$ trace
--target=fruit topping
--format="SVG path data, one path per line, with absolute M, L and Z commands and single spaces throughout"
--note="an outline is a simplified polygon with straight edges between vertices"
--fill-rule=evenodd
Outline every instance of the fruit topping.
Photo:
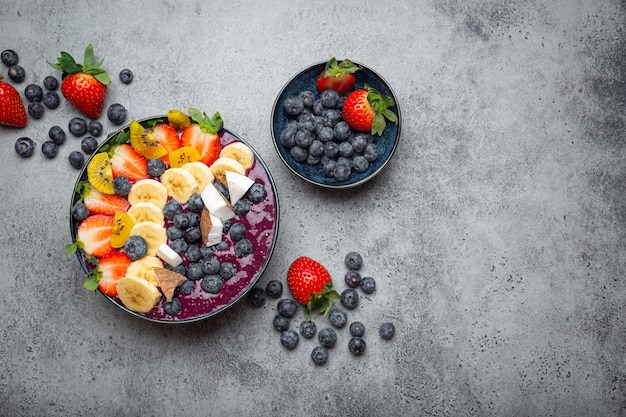
M 342 297 L 332 288 L 332 279 L 326 268 L 318 262 L 306 256 L 301 256 L 292 262 L 287 272 L 287 284 L 295 300 L 301 304 L 306 306 L 305 313 L 305 317 L 309 317 L 312 310 L 317 308 L 321 314 L 325 315 L 329 313 L 334 300 L 338 300 Z
M 326 64 L 324 71 L 318 76 L 317 83 L 317 89 L 320 93 L 327 90 L 331 89 L 336 91 L 340 94 L 344 94 L 350 90 L 355 84 L 356 80 L 354 73 L 361 69 L 361 68 L 347 59 L 339 62 L 333 56 Z
M 77 249 L 81 249 L 88 255 L 99 258 L 113 251 L 111 244 L 113 221 L 113 217 L 100 214 L 94 214 L 83 220 L 79 226 L 76 233 L 76 242 L 67 247 L 68 255 L 74 254 Z
M 132 120 L 129 126 L 130 143 L 134 149 L 141 155 L 147 159 L 158 158 L 165 156 L 169 151 L 159 143 L 154 133 L 156 127 L 146 129 L 138 121 Z M 156 126 L 166 126 L 160 124 Z
M 245 169 L 250 169 L 253 165 L 255 160 L 253 152 L 251 148 L 241 142 L 233 142 L 225 146 L 224 146 L 219 155 L 219 157 L 224 157 L 233 159 L 239 162 Z
M 161 182 L 166 188 L 169 196 L 175 199 L 181 204 L 186 204 L 190 197 L 198 192 L 198 183 L 192 174 L 187 170 L 180 168 L 170 168 L 163 173 L 160 178 Z
M 210 119 L 206 114 L 194 108 L 188 108 L 191 119 L 197 124 L 192 124 L 183 129 L 181 136 L 181 146 L 193 146 L 198 150 L 201 156 L 200 160 L 207 165 L 211 165 L 218 157 L 222 147 L 218 134 L 223 126 L 223 120 L 217 111 Z
M 146 252 L 142 255 L 137 254 L 137 259 L 146 254 L 152 256 L 156 256 L 160 245 L 167 242 L 167 233 L 165 227 L 161 224 L 150 221 L 144 221 L 135 224 L 131 230 L 131 236 L 139 236 L 146 242 Z
M 384 96 L 372 87 L 365 85 L 364 89 L 356 90 L 349 94 L 344 103 L 342 111 L 345 122 L 353 129 L 359 132 L 371 132 L 372 135 L 382 135 L 386 125 L 386 120 L 397 124 L 397 115 L 388 108 L 395 106 L 395 101 L 389 96 Z
M 128 201 L 132 206 L 138 202 L 152 202 L 160 208 L 163 209 L 167 201 L 168 195 L 168 189 L 159 181 L 152 179 L 146 179 L 135 182 L 132 187 L 130 192 L 128 195 Z
M 190 126 L 191 122 L 190 118 L 183 112 L 179 110 L 170 110 L 167 114 L 168 121 L 171 126 L 174 127 L 177 131 L 181 131 L 187 127 Z
M 113 147 L 109 152 L 109 156 L 114 177 L 125 176 L 131 182 L 135 182 L 140 180 L 149 178 L 147 167 L 147 160 L 129 145 L 124 143 Z
M 106 295 L 113 297 L 118 294 L 117 287 L 118 281 L 125 276 L 128 267 L 132 261 L 124 252 L 111 252 L 99 259 L 96 267 L 90 273 L 84 284 L 85 289 L 95 290 L 97 288 Z
M 119 77 L 120 81 L 124 84 L 129 84 L 133 81 L 134 77 L 134 76 L 133 72 L 129 69 L 124 68 L 126 69 L 122 69 L 119 73 Z
M 122 303 L 130 310 L 141 313 L 147 313 L 155 307 L 161 298 L 161 294 L 155 285 L 143 279 L 126 276 L 117 281 L 117 285 L 118 295 Z
M 87 171 L 88 181 L 94 188 L 102 193 L 109 194 L 113 194 L 115 193 L 113 181 L 113 175 L 111 162 L 107 153 L 105 152 L 100 152 L 92 157 L 87 167 Z
M 112 248 L 121 248 L 125 246 L 125 244 L 130 236 L 131 231 L 135 223 L 132 218 L 129 214 L 123 211 L 116 211 L 114 214 L 113 220 L 111 244 Z
M 115 194 L 105 194 L 97 190 L 88 183 L 84 182 L 80 182 L 77 187 L 77 191 L 81 194 L 82 201 L 92 214 L 103 214 L 111 216 L 115 215 L 119 211 L 124 212 L 129 209 L 130 205 L 127 199 L 122 196 Z

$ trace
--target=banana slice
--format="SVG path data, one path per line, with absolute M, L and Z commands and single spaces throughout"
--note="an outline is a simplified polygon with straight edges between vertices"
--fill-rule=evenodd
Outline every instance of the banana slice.
M 198 190 L 198 183 L 192 174 L 187 170 L 180 168 L 170 168 L 161 175 L 160 180 L 167 190 L 168 194 L 182 204 L 186 203 L 192 195 L 196 194 Z
M 201 193 L 205 189 L 206 185 L 214 182 L 214 176 L 210 168 L 202 162 L 199 161 L 195 162 L 190 162 L 185 164 L 180 167 L 190 172 L 194 177 L 198 184 L 198 188 L 197 193 Z
M 161 294 L 157 287 L 145 280 L 132 277 L 122 277 L 117 284 L 118 296 L 123 304 L 130 310 L 141 313 L 146 313 L 152 310 L 157 304 L 161 298 Z
M 163 262 L 155 256 L 145 256 L 138 260 L 131 262 L 127 269 L 125 276 L 128 277 L 143 279 L 157 287 L 158 283 L 154 268 L 163 268 Z
M 209 212 L 223 221 L 233 218 L 236 214 L 233 209 L 232 205 L 230 203 L 215 186 L 212 182 L 205 187 L 205 188 L 201 195 L 205 207 Z
M 255 161 L 254 155 L 252 149 L 248 146 L 242 142 L 233 142 L 223 147 L 219 155 L 221 157 L 225 157 L 237 160 L 246 170 L 252 167 Z
M 147 255 L 156 256 L 160 245 L 167 242 L 167 233 L 165 227 L 161 224 L 149 221 L 143 221 L 145 222 L 136 223 L 131 230 L 131 235 L 139 235 L 145 239 L 148 247 Z
M 245 175 L 246 171 L 244 167 L 240 162 L 235 159 L 227 157 L 219 157 L 210 167 L 211 170 L 216 178 L 225 185 L 227 184 L 225 174 L 226 171 L 230 171 Z
M 255 182 L 250 178 L 244 175 L 242 175 L 230 171 L 226 171 L 226 175 L 227 185 L 229 193 L 231 205 L 235 205 L 239 199 L 245 195 L 250 188 Z
M 155 204 L 161 209 L 162 209 L 167 201 L 168 191 L 166 187 L 158 181 L 153 179 L 144 179 L 138 181 L 134 184 L 132 186 L 128 196 L 128 200 L 131 205 L 141 202 L 149 201 Z
M 164 217 L 162 209 L 154 203 L 149 201 L 141 201 L 132 205 L 127 212 L 127 213 L 133 220 L 135 224 L 145 221 L 151 221 L 160 224 L 164 224 Z

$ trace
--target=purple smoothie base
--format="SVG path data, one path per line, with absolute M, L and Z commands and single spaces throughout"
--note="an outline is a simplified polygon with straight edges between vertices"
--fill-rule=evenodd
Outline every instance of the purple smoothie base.
M 181 301 L 182 309 L 177 316 L 169 316 L 163 310 L 165 298 L 164 296 L 150 312 L 144 314 L 135 312 L 126 308 L 118 297 L 105 296 L 119 307 L 134 315 L 151 320 L 161 322 L 185 322 L 194 321 L 212 316 L 222 311 L 233 304 L 246 294 L 253 286 L 262 274 L 271 256 L 274 246 L 278 225 L 277 201 L 272 181 L 264 165 L 255 153 L 255 163 L 247 172 L 248 177 L 264 186 L 267 193 L 266 198 L 258 203 L 253 203 L 247 215 L 243 217 L 236 216 L 231 220 L 233 224 L 238 222 L 243 224 L 246 228 L 245 238 L 249 239 L 254 249 L 251 254 L 242 258 L 237 257 L 234 252 L 234 243 L 227 232 L 223 236 L 223 240 L 228 243 L 228 250 L 217 250 L 214 246 L 215 256 L 220 262 L 230 261 L 237 267 L 236 275 L 225 281 L 222 289 L 216 294 L 210 294 L 201 289 L 201 279 L 194 282 L 195 288 L 191 294 L 185 295 L 176 290 L 174 296 Z M 223 146 L 235 141 L 243 141 L 227 131 L 222 130 L 219 134 Z M 85 261 L 85 254 L 81 251 L 83 269 L 87 265 Z M 187 212 L 187 206 L 183 204 L 183 210 Z M 170 221 L 166 220 L 166 228 L 170 225 Z M 183 257 L 184 263 L 188 264 L 187 260 Z

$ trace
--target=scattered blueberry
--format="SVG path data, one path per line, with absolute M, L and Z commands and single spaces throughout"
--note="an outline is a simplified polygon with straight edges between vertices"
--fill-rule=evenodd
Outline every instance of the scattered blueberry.
M 357 321 L 351 323 L 349 329 L 350 330 L 350 334 L 354 337 L 361 337 L 364 335 L 365 331 L 365 327 L 362 322 Z
M 98 143 L 96 139 L 90 136 L 87 136 L 81 140 L 81 149 L 87 154 L 92 154 L 96 151 L 98 147 Z
M 302 336 L 308 339 L 313 337 L 315 334 L 317 330 L 315 323 L 309 320 L 305 320 L 300 323 L 299 329 Z
M 176 214 L 173 219 L 173 222 L 174 226 L 180 229 L 187 229 L 189 226 L 189 218 L 186 214 L 181 212 L 181 213 Z
M 283 108 L 286 113 L 291 116 L 295 116 L 300 114 L 304 108 L 304 102 L 300 97 L 296 96 L 290 96 L 285 99 L 283 104 Z
M 204 208 L 204 203 L 202 199 L 200 194 L 195 194 L 191 196 L 191 197 L 188 201 L 188 210 L 193 213 L 201 213 Z M 160 161 L 160 158 L 156 160 Z
M 58 145 L 62 145 L 65 141 L 66 139 L 66 135 L 64 130 L 59 126 L 53 126 L 49 129 L 48 134 L 50 139 Z
M 278 301 L 277 308 L 278 313 L 282 316 L 289 318 L 293 317 L 296 313 L 298 308 L 297 304 L 294 300 L 285 298 Z
M 265 303 L 266 297 L 265 291 L 262 288 L 256 287 L 252 289 L 251 289 L 247 297 L 248 301 L 254 306 L 256 307 L 260 307 Z
M 236 267 L 233 263 L 229 261 L 225 261 L 220 264 L 219 274 L 222 279 L 227 280 L 235 276 L 235 275 L 237 271 Z
M 360 284 L 362 279 L 361 275 L 358 271 L 354 270 L 349 270 L 345 273 L 344 278 L 345 284 L 349 286 L 347 287 L 353 288 L 357 288 Z
M 87 132 L 87 124 L 86 120 L 81 117 L 74 117 L 69 121 L 68 125 L 68 129 L 74 136 L 79 137 L 83 135 Z
M 71 166 L 76 169 L 81 169 L 84 165 L 85 160 L 84 156 L 81 152 L 77 151 L 73 151 L 68 155 L 68 159 Z
M 343 306 L 349 309 L 353 309 L 357 307 L 359 302 L 359 296 L 356 290 L 352 288 L 348 288 L 341 292 L 341 302 Z
M 182 256 L 187 250 L 189 246 L 187 242 L 181 238 L 177 239 L 176 239 L 171 242 L 170 246 L 178 255 Z M 168 230 L 173 228 L 174 227 L 170 227 Z
M 87 208 L 84 203 L 76 203 L 72 208 L 71 212 L 73 217 L 76 221 L 81 222 L 89 216 L 90 214 L 89 210 Z
M 364 277 L 361 281 L 360 286 L 363 292 L 367 294 L 371 294 L 375 291 L 376 287 L 376 282 L 374 278 L 370 277 Z
M 202 236 L 201 231 L 199 227 L 190 227 L 185 230 L 184 237 L 183 237 L 186 242 L 190 244 L 194 244 L 200 242 L 202 238 Z
M 51 140 L 46 140 L 42 145 L 42 152 L 44 156 L 50 159 L 55 158 L 58 153 L 58 145 Z
M 223 286 L 223 281 L 219 275 L 207 275 L 202 278 L 201 284 L 201 288 L 208 293 L 215 294 L 219 293 Z
M 16 140 L 15 147 L 16 152 L 22 157 L 30 157 L 34 152 L 35 148 L 35 144 L 33 140 L 27 137 L 21 137 Z
M 172 241 L 179 240 L 183 239 L 186 230 L 180 229 L 174 226 L 170 226 L 167 230 L 167 237 Z
M 128 195 L 130 191 L 132 186 L 129 180 L 126 176 L 121 175 L 119 176 L 114 178 L 113 184 L 114 186 L 114 190 L 116 194 L 124 196 Z
M 298 345 L 299 339 L 297 332 L 291 329 L 287 329 L 282 332 L 281 333 L 280 339 L 281 343 L 285 348 L 289 349 L 293 349 Z
M 173 220 L 176 215 L 180 213 L 182 213 L 182 207 L 179 202 L 174 199 L 173 199 L 171 200 L 170 200 L 164 205 L 163 210 L 164 217 L 169 220 Z
M 118 125 L 123 124 L 127 117 L 127 112 L 126 108 L 122 105 L 118 103 L 113 103 L 108 107 L 107 112 L 107 117 L 112 124 Z
M 252 205 L 252 202 L 246 198 L 240 198 L 235 204 L 233 208 L 234 212 L 240 217 L 243 217 L 247 215 L 251 209 Z
M 330 348 L 334 346 L 337 340 L 337 333 L 331 328 L 322 328 L 318 333 L 318 339 L 321 345 L 327 348 Z
M 366 342 L 360 337 L 354 337 L 349 340 L 348 345 L 349 352 L 356 356 L 360 356 L 365 351 L 366 347 Z
M 202 268 L 204 273 L 210 275 L 218 274 L 220 270 L 220 265 L 221 265 L 220 261 L 216 258 L 215 257 L 211 257 L 202 261 Z
M 146 255 L 148 248 L 147 242 L 142 236 L 136 235 L 131 235 L 126 241 L 124 245 L 124 250 L 130 259 L 137 260 L 141 258 Z
M 236 242 L 239 241 L 245 237 L 246 229 L 245 225 L 241 223 L 237 222 L 236 222 L 231 225 L 231 226 L 229 233 L 232 240 Z
M 31 102 L 28 106 L 28 113 L 32 118 L 36 119 L 40 119 L 43 115 L 45 110 L 44 105 L 40 102 Z
M 317 365 L 321 365 L 326 364 L 329 356 L 327 348 L 323 346 L 317 346 L 312 350 L 311 354 L 311 358 L 313 362 Z
M 94 137 L 98 137 L 102 135 L 103 131 L 103 127 L 101 123 L 97 120 L 90 120 L 88 124 L 88 131 L 90 135 Z
M 380 325 L 379 330 L 380 337 L 386 340 L 389 340 L 393 338 L 395 333 L 395 326 L 390 322 L 385 322 Z
M 176 266 L 167 265 L 166 268 L 181 275 L 186 276 L 186 268 L 184 264 L 180 264 Z
M 203 259 L 203 255 L 202 251 L 200 247 L 196 245 L 190 245 L 185 253 L 185 255 L 188 261 L 193 262 L 199 262 Z
M 267 194 L 267 192 L 265 188 L 262 184 L 258 183 L 254 183 L 250 188 L 247 193 L 247 198 L 253 203 L 258 203 L 264 200 Z
M 179 314 L 182 310 L 182 305 L 181 300 L 175 297 L 170 301 L 166 301 L 163 305 L 163 309 L 164 313 L 170 316 L 175 316 Z
M 50 91 L 56 91 L 59 86 L 59 82 L 57 78 L 53 76 L 49 75 L 51 76 L 46 76 L 43 81 L 43 84 L 46 89 Z
M 42 100 L 43 96 L 43 90 L 39 85 L 35 84 L 31 84 L 27 85 L 24 91 L 24 95 L 26 99 L 30 102 L 37 102 Z
M 337 328 L 341 328 L 345 326 L 348 318 L 345 310 L 338 308 L 332 308 L 328 315 L 329 322 Z
M 16 83 L 20 83 L 24 81 L 25 77 L 25 71 L 23 67 L 19 65 L 15 65 L 11 66 L 8 71 L 8 75 L 11 80 Z
M 276 330 L 281 332 L 289 328 L 290 323 L 288 318 L 281 315 L 276 315 L 273 320 L 273 326 Z
M 282 282 L 278 280 L 270 280 L 266 286 L 265 291 L 268 296 L 274 298 L 278 298 L 282 295 L 283 287 Z
M 13 50 L 9 49 L 5 49 L 7 50 L 3 50 L 0 54 L 0 58 L 5 66 L 10 67 L 16 65 L 19 61 L 19 57 L 17 53 Z
M 363 261 L 361 255 L 357 252 L 352 251 L 348 253 L 345 257 L 344 262 L 347 268 L 351 270 L 358 270 L 362 267 Z
M 133 81 L 134 77 L 134 75 L 132 71 L 128 69 L 122 69 L 119 74 L 119 78 L 122 83 L 125 84 L 129 84 Z
M 179 292 L 182 294 L 187 295 L 191 294 L 195 290 L 195 286 L 194 282 L 189 280 L 185 280 L 178 288 Z M 181 265 L 178 266 L 182 266 L 182 263 Z
M 194 281 L 201 280 L 204 276 L 204 272 L 203 272 L 201 263 L 196 262 L 192 262 L 187 266 L 186 271 L 186 276 L 189 280 Z
M 309 90 L 305 90 L 305 91 L 300 92 L 298 96 L 302 101 L 303 104 L 305 108 L 312 108 L 316 98 L 314 92 Z
M 243 238 L 235 243 L 234 248 L 234 252 L 236 257 L 241 258 L 243 258 L 253 253 L 253 247 L 252 243 L 249 239 L 245 238 Z
M 202 259 L 205 260 L 206 260 L 210 259 L 214 257 L 214 253 L 213 248 L 204 246 L 200 247 L 200 249 L 202 255 Z

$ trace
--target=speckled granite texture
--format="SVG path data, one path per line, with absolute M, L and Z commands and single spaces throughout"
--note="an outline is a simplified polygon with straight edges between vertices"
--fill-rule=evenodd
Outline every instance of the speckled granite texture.
M 293 258 L 306 254 L 325 264 L 343 289 L 343 255 L 355 249 L 365 257 L 364 273 L 376 277 L 379 288 L 349 315 L 365 323 L 367 348 L 363 357 L 353 358 L 347 350 L 348 330 L 344 328 L 326 366 L 315 367 L 308 355 L 317 342 L 303 339 L 294 351 L 284 350 L 271 323 L 277 309 L 274 299 L 258 310 L 243 301 L 216 318 L 181 326 L 158 325 L 129 316 L 102 297 L 82 289 L 83 274 L 76 258 L 67 259 L 63 246 L 70 241 L 68 211 L 76 173 L 67 163 L 68 152 L 79 148 L 79 140 L 69 136 L 56 159 L 47 161 L 39 151 L 29 160 L 21 160 L 12 149 L 18 136 L 31 136 L 40 146 L 53 124 L 64 126 L 77 113 L 66 103 L 20 130 L 0 126 L 0 154 L 2 223 L 0 227 L 0 415 L 10 417 L 45 416 L 546 416 L 626 416 L 626 144 L 625 2 L 621 1 L 330 1 L 164 1 L 54 2 L 25 0 L 0 6 L 1 48 L 17 50 L 29 82 L 39 83 L 54 71 L 45 63 L 64 50 L 79 56 L 90 41 L 114 79 L 106 103 L 124 103 L 133 119 L 191 106 L 221 113 L 228 128 L 250 142 L 263 157 L 276 180 L 281 206 L 281 224 L 276 251 L 260 285 L 284 275 Z M 283 166 L 271 142 L 270 110 L 281 87 L 298 70 L 331 56 L 349 57 L 382 73 L 397 94 L 403 118 L 401 143 L 391 164 L 370 183 L 349 191 L 328 191 L 305 184 Z M 377 327 L 383 321 L 394 321 L 398 334 L 389 342 L 378 337 Z M 126 66 L 135 72 L 135 82 L 125 87 L 115 77 Z M 302 312 L 291 321 L 294 328 L 303 319 Z M 115 128 L 102 116 L 106 131 Z

